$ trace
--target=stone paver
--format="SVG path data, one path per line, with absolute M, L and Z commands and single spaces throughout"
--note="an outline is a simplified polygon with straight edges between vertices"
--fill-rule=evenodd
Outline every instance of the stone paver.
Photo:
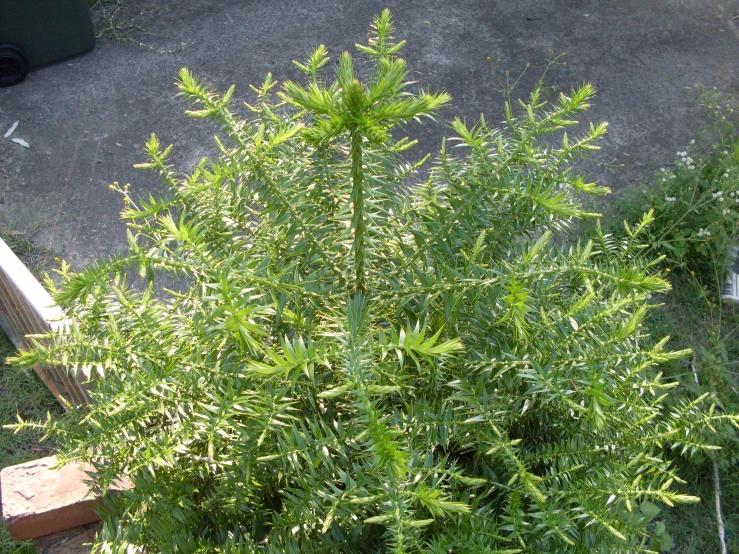
M 82 466 L 75 464 L 69 464 L 57 469 L 52 469 L 57 460 L 53 456 L 5 468 L 0 473 L 0 482 L 3 518 L 10 534 L 17 541 L 33 539 L 67 530 L 98 521 L 100 518 L 94 510 L 101 499 L 90 493 L 89 487 L 84 483 L 90 479 Z M 129 483 L 122 483 L 116 490 L 129 487 Z

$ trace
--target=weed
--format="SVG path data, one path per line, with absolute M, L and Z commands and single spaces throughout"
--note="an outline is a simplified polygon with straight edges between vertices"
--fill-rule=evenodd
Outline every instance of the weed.
M 126 10 L 127 6 L 125 0 L 89 0 L 90 7 L 95 28 L 96 37 L 100 38 L 104 37 L 125 43 L 131 43 L 146 46 L 134 39 L 135 34 L 146 32 L 143 22 L 145 18 L 143 12 L 133 15 L 130 10 Z

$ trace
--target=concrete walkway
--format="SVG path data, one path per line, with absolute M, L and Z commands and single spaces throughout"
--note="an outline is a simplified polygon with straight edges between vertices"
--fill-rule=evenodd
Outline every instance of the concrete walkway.
M 522 95 L 544 68 L 549 53 L 567 52 L 566 65 L 551 71 L 548 81 L 565 89 L 584 81 L 592 82 L 600 93 L 587 119 L 610 122 L 610 132 L 597 159 L 626 164 L 613 173 L 598 165 L 589 169 L 589 176 L 617 189 L 634 185 L 672 157 L 706 124 L 691 87 L 700 84 L 736 94 L 739 84 L 739 0 L 565 0 L 547 3 L 540 0 L 413 0 L 409 1 L 343 0 L 125 0 L 122 22 L 132 19 L 145 30 L 131 35 L 139 45 L 101 37 L 94 52 L 35 71 L 21 85 L 0 91 L 0 215 L 17 224 L 41 226 L 37 241 L 78 266 L 121 249 L 125 237 L 118 215 L 121 199 L 106 187 L 111 181 L 129 182 L 136 194 L 156 193 L 160 187 L 152 175 L 134 170 L 131 165 L 142 160 L 141 145 L 155 131 L 165 144 L 175 143 L 174 163 L 186 170 L 212 149 L 213 125 L 188 119 L 172 83 L 180 67 L 186 66 L 209 79 L 222 90 L 235 83 L 237 100 L 248 98 L 248 83 L 258 84 L 269 71 L 279 80 L 301 78 L 290 62 L 302 58 L 315 45 L 325 42 L 334 60 L 356 42 L 364 42 L 373 15 L 390 6 L 397 23 L 397 36 L 409 40 L 404 55 L 421 86 L 450 91 L 454 103 L 441 114 L 446 120 L 458 115 L 474 122 L 482 111 L 491 122 L 500 121 L 502 99 L 488 57 L 517 74 L 529 62 L 533 64 L 519 90 Z M 410 130 L 421 138 L 420 151 L 434 151 L 447 130 L 442 121 Z M 13 136 L 29 141 L 29 150 L 1 137 L 15 120 L 21 121 Z

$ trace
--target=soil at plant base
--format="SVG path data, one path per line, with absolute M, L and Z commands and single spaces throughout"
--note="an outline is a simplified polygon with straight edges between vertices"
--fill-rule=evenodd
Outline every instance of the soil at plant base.
M 0 211 L 11 213 L 26 208 L 46 222 L 38 235 L 39 244 L 79 266 L 124 247 L 125 236 L 118 215 L 122 199 L 106 187 L 111 181 L 130 182 L 135 194 L 161 193 L 161 186 L 154 176 L 133 170 L 131 165 L 142 160 L 141 145 L 152 131 L 166 144 L 175 143 L 172 161 L 185 170 L 213 151 L 214 127 L 187 119 L 172 82 L 183 65 L 208 78 L 220 89 L 237 84 L 236 101 L 248 98 L 248 83 L 259 83 L 269 71 L 279 80 L 301 78 L 290 61 L 303 58 L 312 47 L 325 42 L 334 59 L 357 42 L 364 42 L 371 19 L 385 7 L 390 7 L 397 22 L 397 35 L 409 41 L 404 54 L 413 72 L 410 77 L 433 90 L 444 89 L 453 94 L 453 105 L 441 113 L 441 120 L 458 115 L 473 123 L 482 111 L 491 123 L 501 120 L 503 96 L 499 93 L 492 64 L 501 59 L 501 69 L 515 75 L 532 63 L 518 89 L 522 95 L 545 68 L 547 56 L 568 53 L 547 77 L 566 91 L 578 82 L 590 81 L 600 92 L 588 120 L 610 122 L 610 131 L 596 159 L 616 165 L 615 174 L 604 165 L 589 168 L 589 176 L 615 188 L 631 186 L 660 166 L 668 164 L 705 123 L 691 86 L 700 84 L 728 92 L 737 91 L 739 80 L 734 61 L 739 58 L 738 0 L 668 0 L 601 2 L 497 2 L 474 0 L 346 1 L 328 0 L 254 2 L 241 0 L 182 1 L 118 0 L 107 3 L 107 14 L 95 13 L 101 36 L 93 52 L 33 71 L 21 85 L 0 91 Z M 420 138 L 419 154 L 436 150 L 448 128 L 441 122 L 428 122 L 409 131 Z M 17 120 L 21 121 L 13 136 L 28 141 L 28 149 L 1 136 Z

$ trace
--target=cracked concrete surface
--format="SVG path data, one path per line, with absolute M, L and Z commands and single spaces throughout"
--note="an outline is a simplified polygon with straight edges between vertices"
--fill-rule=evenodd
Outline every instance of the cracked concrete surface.
M 736 94 L 738 85 L 739 31 L 734 23 L 739 12 L 739 0 L 620 0 L 613 2 L 589 0 L 536 1 L 466 0 L 353 1 L 319 0 L 258 2 L 249 0 L 126 0 L 122 18 L 133 18 L 143 30 L 131 35 L 133 43 L 101 38 L 93 52 L 33 71 L 20 86 L 0 90 L 0 134 L 17 119 L 21 121 L 13 136 L 29 141 L 29 150 L 0 137 L 0 216 L 43 223 L 37 240 L 78 267 L 123 248 L 126 239 L 118 214 L 122 205 L 119 196 L 106 187 L 112 180 L 130 184 L 137 195 L 157 194 L 162 188 L 152 175 L 134 170 L 131 165 L 143 160 L 141 146 L 152 131 L 175 146 L 172 161 L 181 169 L 188 169 L 212 149 L 213 124 L 188 120 L 172 82 L 183 65 L 208 78 L 220 89 L 237 84 L 236 101 L 248 98 L 248 84 L 260 82 L 268 71 L 280 80 L 301 78 L 290 61 L 303 58 L 312 47 L 324 42 L 335 60 L 339 53 L 365 41 L 371 18 L 384 7 L 391 8 L 397 24 L 397 37 L 409 40 L 404 55 L 416 81 L 433 90 L 448 90 L 454 100 L 437 121 L 408 129 L 419 140 L 418 154 L 436 150 L 447 129 L 443 122 L 457 115 L 472 122 L 484 111 L 488 122 L 500 121 L 502 100 L 488 56 L 516 74 L 529 62 L 533 64 L 518 89 L 522 95 L 542 71 L 551 53 L 567 52 L 566 63 L 549 73 L 548 81 L 565 89 L 588 80 L 598 89 L 598 98 L 584 119 L 611 123 L 597 160 L 626 165 L 611 173 L 602 165 L 589 165 L 588 176 L 616 189 L 633 186 L 661 165 L 671 163 L 674 155 L 706 124 L 692 87 L 699 84 Z

